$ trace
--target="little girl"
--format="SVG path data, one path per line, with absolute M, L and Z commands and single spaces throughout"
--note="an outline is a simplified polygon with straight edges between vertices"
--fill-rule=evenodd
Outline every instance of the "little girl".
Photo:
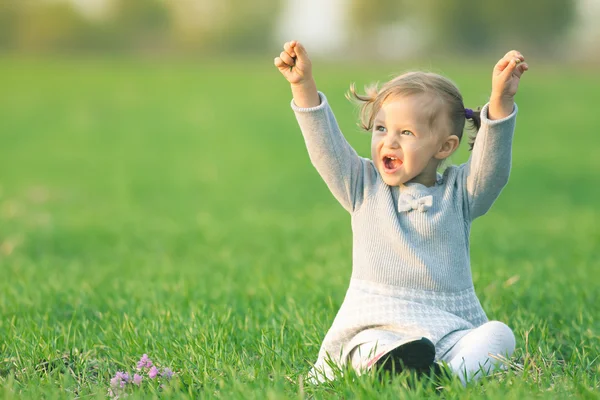
M 284 50 L 273 62 L 290 83 L 293 96 L 292 107 L 304 136 L 310 159 L 335 197 L 350 214 L 353 232 L 353 266 L 350 285 L 343 303 L 322 345 L 318 359 L 310 374 L 313 383 L 334 379 L 334 365 L 341 368 L 349 364 L 360 373 L 375 368 L 398 370 L 404 368 L 425 372 L 442 361 L 465 383 L 491 371 L 500 364 L 494 355 L 510 356 L 514 350 L 515 338 L 510 328 L 499 321 L 488 321 L 474 290 L 470 271 L 469 238 L 472 221 L 487 212 L 507 182 L 511 163 L 511 146 L 517 111 L 514 99 L 521 76 L 529 68 L 518 51 L 509 51 L 494 67 L 490 102 L 479 111 L 465 109 L 460 92 L 451 81 L 434 73 L 412 72 L 396 77 L 381 87 L 371 86 L 364 95 L 357 94 L 352 85 L 350 94 L 363 105 L 361 115 L 363 127 L 372 134 L 371 159 L 360 157 L 342 135 L 324 94 L 317 91 L 311 64 L 304 47 L 295 40 L 284 44 Z M 466 120 L 470 120 L 478 130 L 470 158 L 465 164 L 447 167 L 442 175 L 437 172 L 438 166 L 459 147 Z

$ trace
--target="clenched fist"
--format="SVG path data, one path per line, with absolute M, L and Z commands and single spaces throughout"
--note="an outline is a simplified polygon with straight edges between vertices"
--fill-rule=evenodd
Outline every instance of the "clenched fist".
M 520 79 L 524 72 L 530 69 L 524 57 L 520 52 L 513 50 L 507 53 L 503 58 L 498 61 L 493 70 L 492 83 L 492 94 L 490 100 L 489 115 L 490 119 L 501 119 L 511 114 L 513 109 L 514 97 L 517 92 Z
M 284 43 L 284 51 L 281 52 L 280 56 L 275 58 L 274 64 L 291 84 L 300 84 L 312 79 L 312 66 L 305 49 L 302 44 L 295 41 L 294 41 Z
M 320 101 L 315 82 L 312 75 L 312 64 L 303 45 L 296 41 L 291 41 L 284 44 L 284 48 L 279 57 L 274 58 L 274 64 L 291 85 L 294 100 L 297 106 L 302 107 L 313 107 L 319 105 Z

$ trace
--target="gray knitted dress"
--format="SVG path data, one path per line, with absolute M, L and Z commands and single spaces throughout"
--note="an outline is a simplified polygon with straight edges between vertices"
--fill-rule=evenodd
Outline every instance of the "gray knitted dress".
M 385 183 L 371 160 L 360 157 L 345 139 L 323 93 L 319 92 L 321 105 L 310 108 L 298 108 L 292 100 L 292 106 L 304 137 L 311 161 L 335 197 L 350 214 L 353 233 L 353 263 L 350 285 L 342 305 L 325 337 L 312 373 L 332 377 L 331 363 L 344 367 L 351 349 L 384 332 L 398 340 L 424 336 L 435 343 L 437 361 L 464 335 L 488 320 L 474 291 L 470 268 L 469 240 L 471 221 L 487 212 L 507 182 L 511 163 L 511 149 L 517 110 L 516 104 L 512 114 L 504 119 L 491 121 L 487 118 L 488 104 L 481 111 L 482 124 L 469 160 L 464 164 L 447 168 L 432 188 L 414 182 L 391 188 Z

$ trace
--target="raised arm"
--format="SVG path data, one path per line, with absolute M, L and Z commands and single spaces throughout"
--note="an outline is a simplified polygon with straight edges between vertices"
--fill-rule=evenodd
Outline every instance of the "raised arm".
M 370 176 L 374 181 L 375 173 L 374 169 L 369 161 L 360 157 L 343 136 L 325 96 L 317 91 L 315 82 L 312 75 L 312 66 L 305 49 L 300 43 L 293 41 L 285 44 L 284 49 L 280 56 L 275 59 L 275 65 L 286 78 L 290 82 L 293 96 L 292 106 L 301 129 L 311 161 L 333 194 L 346 210 L 353 212 L 359 207 L 363 200 L 365 187 L 364 182 L 365 175 Z
M 517 109 L 514 100 L 522 74 L 529 69 L 522 54 L 514 50 L 509 52 L 496 64 L 493 72 L 492 93 L 489 104 L 483 107 L 481 114 L 481 127 L 477 135 L 471 156 L 464 169 L 465 177 L 466 205 L 471 220 L 476 218 L 486 213 L 497 198 L 508 180 L 511 165 L 512 151 L 512 141 L 515 125 Z

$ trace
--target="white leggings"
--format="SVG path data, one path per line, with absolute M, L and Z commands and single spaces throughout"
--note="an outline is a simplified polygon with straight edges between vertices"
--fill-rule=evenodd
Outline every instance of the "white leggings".
M 485 375 L 497 369 L 502 369 L 505 365 L 490 355 L 510 357 L 515 349 L 515 338 L 511 329 L 503 323 L 498 321 L 490 321 L 474 329 L 464 336 L 445 354 L 438 360 L 447 363 L 453 373 L 457 375 L 464 385 L 469 381 L 474 381 Z M 385 349 L 386 345 L 391 344 L 385 337 L 376 341 L 364 343 L 351 352 L 352 365 L 357 371 L 364 370 L 364 367 L 378 350 Z

